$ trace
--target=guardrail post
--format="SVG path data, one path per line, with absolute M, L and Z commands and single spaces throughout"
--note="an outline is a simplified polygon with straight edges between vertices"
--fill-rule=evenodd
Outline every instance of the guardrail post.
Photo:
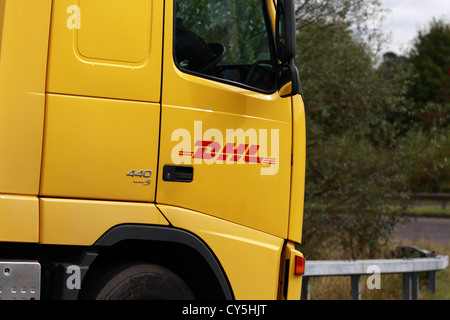
M 412 273 L 411 276 L 411 285 L 412 297 L 411 295 L 412 300 L 419 300 L 419 274 L 417 273 Z
M 310 278 L 304 276 L 302 280 L 301 298 L 301 300 L 309 300 L 311 299 L 310 294 Z
M 403 273 L 403 299 L 406 300 L 418 300 L 419 298 L 419 277 L 418 273 Z
M 403 273 L 403 300 L 411 300 L 411 281 L 410 274 L 406 273 Z
M 437 275 L 436 271 L 429 271 L 428 274 L 428 291 L 431 293 L 435 294 L 436 292 Z
M 351 299 L 354 300 L 361 300 L 361 292 L 360 279 L 360 275 L 352 275 L 351 278 Z

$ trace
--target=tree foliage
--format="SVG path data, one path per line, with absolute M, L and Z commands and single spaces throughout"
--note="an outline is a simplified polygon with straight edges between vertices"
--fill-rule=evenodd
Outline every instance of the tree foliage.
M 409 71 L 406 66 L 402 67 L 398 64 L 390 68 L 377 68 L 376 49 L 383 39 L 378 30 L 372 30 L 365 25 L 366 18 L 382 11 L 378 1 L 362 0 L 339 0 L 335 1 L 298 1 L 298 29 L 296 63 L 300 70 L 305 97 L 307 124 L 307 158 L 306 197 L 303 240 L 309 258 L 322 258 L 320 248 L 327 247 L 341 248 L 348 254 L 348 258 L 374 257 L 400 221 L 398 213 L 389 210 L 387 205 L 408 198 L 408 174 L 405 169 L 411 159 L 411 150 L 405 147 L 404 120 L 410 109 L 406 96 Z
M 408 57 L 413 69 L 414 76 L 409 87 L 408 95 L 412 102 L 414 107 L 411 117 L 412 127 L 422 132 L 420 138 L 426 137 L 427 144 L 423 152 L 426 156 L 421 166 L 416 168 L 411 175 L 411 184 L 420 191 L 435 192 L 450 192 L 450 80 L 450 24 L 444 20 L 433 19 L 427 28 L 420 30 L 413 43 L 413 47 Z
M 445 23 L 444 20 L 439 20 L 433 19 L 428 29 L 419 31 L 419 33 L 413 44 L 413 48 L 410 54 L 410 60 L 417 75 L 412 83 L 409 93 L 419 108 L 430 102 L 441 104 L 450 104 L 450 25 Z

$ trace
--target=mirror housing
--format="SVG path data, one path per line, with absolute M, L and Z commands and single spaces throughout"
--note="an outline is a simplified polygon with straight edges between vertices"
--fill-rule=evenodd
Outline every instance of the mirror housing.
M 294 1 L 292 0 L 278 0 L 276 18 L 276 39 L 277 51 L 278 59 L 284 64 L 289 62 L 294 59 L 296 49 L 296 28 Z
M 294 96 L 298 94 L 303 94 L 302 92 L 299 74 L 298 70 L 294 64 L 290 64 L 286 65 L 282 65 L 280 68 L 279 83 L 279 93 L 282 98 L 287 97 Z

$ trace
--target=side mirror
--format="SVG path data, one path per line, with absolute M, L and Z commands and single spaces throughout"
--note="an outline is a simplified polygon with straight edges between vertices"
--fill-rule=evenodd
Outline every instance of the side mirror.
M 279 93 L 282 98 L 287 97 L 294 96 L 298 94 L 303 94 L 302 91 L 301 86 L 298 69 L 292 64 L 288 64 L 286 65 L 282 65 L 280 69 L 279 82 Z
M 298 70 L 293 62 L 296 51 L 296 27 L 294 1 L 292 0 L 278 0 L 277 3 L 276 26 L 276 37 L 277 53 L 280 64 L 278 79 L 279 81 L 279 92 L 281 97 L 288 97 L 303 93 L 302 92 Z
M 283 63 L 289 63 L 293 59 L 295 55 L 296 41 L 295 15 L 294 0 L 278 0 L 277 8 L 276 21 L 276 36 L 277 52 L 279 60 Z

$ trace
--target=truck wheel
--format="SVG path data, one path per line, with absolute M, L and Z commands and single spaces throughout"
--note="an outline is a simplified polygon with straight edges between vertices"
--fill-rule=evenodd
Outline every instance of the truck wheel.
M 102 276 L 97 282 L 93 283 L 91 288 L 87 290 L 86 299 L 103 300 L 187 300 L 194 299 L 194 295 L 184 281 L 171 271 L 161 266 L 150 264 L 129 264 L 122 265 L 112 269 Z

